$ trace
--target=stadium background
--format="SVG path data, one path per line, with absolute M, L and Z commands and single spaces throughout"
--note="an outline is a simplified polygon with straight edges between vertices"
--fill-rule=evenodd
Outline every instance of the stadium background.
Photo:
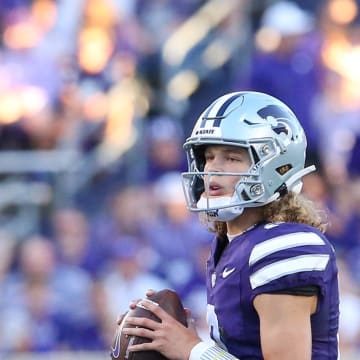
M 207 337 L 204 324 L 205 296 L 203 268 L 211 236 L 185 208 L 179 175 L 186 167 L 181 145 L 201 110 L 224 92 L 247 89 L 268 92 L 280 98 L 293 108 L 306 130 L 309 140 L 308 161 L 317 164 L 318 171 L 305 179 L 304 192 L 328 211 L 330 224 L 328 235 L 338 253 L 341 285 L 340 345 L 343 359 L 359 359 L 360 335 L 360 52 L 360 2 L 353 0 L 292 1 L 273 8 L 274 0 L 0 0 L 0 359 L 107 359 L 118 315 L 127 310 L 129 301 L 142 295 L 147 288 L 173 287 L 177 290 L 198 321 L 200 333 Z

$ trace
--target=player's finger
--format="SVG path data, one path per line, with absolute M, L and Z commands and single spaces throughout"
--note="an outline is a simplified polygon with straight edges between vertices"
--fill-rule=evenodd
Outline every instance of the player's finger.
M 149 297 L 153 296 L 156 292 L 156 290 L 152 289 L 148 289 L 146 292 L 146 296 Z
M 136 305 L 148 310 L 154 314 L 159 318 L 162 320 L 172 318 L 170 315 L 155 302 L 149 299 L 143 299 Z
M 131 329 L 126 326 L 130 326 L 129 325 L 141 328 L 146 328 L 152 330 L 160 329 L 161 323 L 158 322 L 144 317 L 127 317 L 126 319 L 125 326 L 122 331 L 126 330 Z
M 149 329 L 140 327 L 137 327 L 133 328 L 123 328 L 123 331 L 122 329 L 123 334 L 130 336 L 137 336 L 147 338 L 151 340 L 153 340 L 155 336 L 153 331 Z
M 140 299 L 135 299 L 131 301 L 129 305 L 130 309 L 135 309 L 137 304 L 143 299 L 138 298 Z
M 147 342 L 149 343 L 144 343 L 133 345 L 129 345 L 127 349 L 129 352 L 146 351 L 152 350 L 156 350 L 156 345 L 153 343 L 155 342 Z
M 129 307 L 132 309 L 134 309 L 136 306 L 142 299 L 138 298 L 140 299 L 135 299 L 130 302 Z M 148 289 L 145 294 L 146 294 L 147 297 L 150 297 L 152 296 L 157 292 L 153 289 Z

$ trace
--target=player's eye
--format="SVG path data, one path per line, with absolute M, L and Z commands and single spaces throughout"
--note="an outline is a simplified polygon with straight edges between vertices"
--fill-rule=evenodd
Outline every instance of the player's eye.
M 237 155 L 230 155 L 227 157 L 227 161 L 228 160 L 232 162 L 239 162 L 243 161 L 242 157 Z
M 213 160 L 214 158 L 215 157 L 211 154 L 205 154 L 205 161 L 208 161 L 206 162 Z

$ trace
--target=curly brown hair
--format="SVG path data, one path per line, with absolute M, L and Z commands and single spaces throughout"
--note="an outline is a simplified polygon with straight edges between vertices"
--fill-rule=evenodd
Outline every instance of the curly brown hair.
M 266 205 L 262 207 L 262 217 L 264 222 L 290 222 L 306 224 L 310 225 L 320 230 L 321 232 L 325 232 L 327 227 L 326 216 L 325 210 L 318 208 L 314 203 L 314 202 L 308 199 L 303 195 L 290 192 L 278 200 Z M 223 238 L 227 235 L 227 226 L 225 222 L 216 221 L 208 225 L 209 231 L 216 233 L 218 237 Z

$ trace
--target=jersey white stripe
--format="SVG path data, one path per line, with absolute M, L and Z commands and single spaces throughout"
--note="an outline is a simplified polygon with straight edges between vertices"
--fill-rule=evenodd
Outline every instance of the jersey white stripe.
M 309 255 L 302 255 L 282 260 L 276 262 L 263 267 L 251 275 L 250 276 L 250 280 L 251 286 L 253 290 L 258 287 L 266 284 L 270 282 L 283 276 L 305 271 L 321 271 L 325 270 L 329 260 L 329 254 L 311 254 Z
M 265 241 L 255 246 L 254 247 L 250 255 L 249 262 L 249 266 L 254 264 L 263 258 L 278 251 L 292 248 L 300 246 L 313 245 L 324 245 L 325 243 L 323 239 L 315 233 L 307 232 L 297 232 L 276 237 Z
M 216 117 L 217 114 L 222 105 L 231 97 L 234 96 L 235 93 L 231 93 L 221 97 L 213 106 L 210 110 L 210 111 L 207 116 L 209 118 Z

